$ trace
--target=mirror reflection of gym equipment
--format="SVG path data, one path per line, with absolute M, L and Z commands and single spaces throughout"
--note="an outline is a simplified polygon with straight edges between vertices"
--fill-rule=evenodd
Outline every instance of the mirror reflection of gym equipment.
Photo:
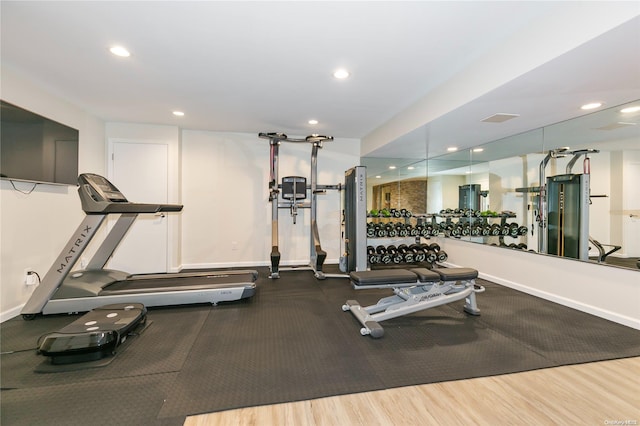
M 597 149 L 585 149 L 570 151 L 566 147 L 550 150 L 539 166 L 540 188 L 531 188 L 532 192 L 538 192 L 538 209 L 536 216 L 539 231 L 538 246 L 538 252 L 583 260 L 589 260 L 589 244 L 592 243 L 599 252 L 598 262 L 603 262 L 609 254 L 613 253 L 621 248 L 620 246 L 603 244 L 590 237 L 589 230 L 589 210 L 592 198 L 605 197 L 607 195 L 595 195 L 590 193 L 590 160 L 589 155 L 599 153 Z M 561 158 L 569 155 L 573 156 L 566 166 L 565 174 L 546 177 L 545 173 L 547 165 L 552 158 Z M 582 173 L 573 173 L 573 167 L 583 155 Z
M 317 184 L 317 162 L 318 150 L 322 148 L 322 144 L 333 140 L 332 136 L 310 135 L 303 139 L 289 138 L 285 133 L 259 133 L 258 137 L 269 140 L 270 148 L 269 201 L 272 205 L 272 235 L 270 261 L 270 278 L 280 278 L 280 271 L 308 269 L 313 270 L 315 278 L 322 279 L 329 277 L 346 277 L 346 275 L 338 274 L 328 274 L 323 271 L 323 267 L 327 254 L 322 248 L 317 223 L 317 196 L 325 194 L 327 190 L 343 191 L 343 184 L 325 185 Z M 281 254 L 279 248 L 278 222 L 279 217 L 278 209 L 289 209 L 293 224 L 297 224 L 298 209 L 310 209 L 310 260 L 307 266 L 280 268 Z M 311 166 L 309 184 L 304 176 L 285 176 L 279 184 L 278 165 L 279 147 L 282 142 L 297 143 L 308 143 L 312 145 L 311 156 Z M 346 272 L 344 265 L 342 272 Z M 356 244 L 352 244 L 353 250 Z

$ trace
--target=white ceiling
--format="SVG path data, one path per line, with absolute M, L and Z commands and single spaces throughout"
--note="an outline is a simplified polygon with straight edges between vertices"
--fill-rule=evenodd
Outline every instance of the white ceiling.
M 533 22 L 551 18 L 565 2 L 416 2 L 338 1 L 257 2 L 183 1 L 38 2 L 1 1 L 1 64 L 106 121 L 165 124 L 191 129 L 239 132 L 283 132 L 294 135 L 325 134 L 340 138 L 363 138 L 420 100 Z M 417 132 L 428 132 L 432 141 L 444 146 L 452 140 L 461 145 L 477 144 L 579 115 L 574 108 L 588 96 L 602 98 L 610 105 L 640 98 L 640 18 L 635 18 L 622 26 L 546 64 L 540 66 L 440 118 Z M 416 149 L 424 150 L 424 138 L 415 147 L 410 140 L 388 145 L 372 155 L 380 156 L 414 155 Z M 496 112 L 515 112 L 522 116 L 499 126 L 478 121 Z M 130 58 L 113 57 L 107 48 L 119 43 L 133 52 Z M 340 66 L 349 69 L 353 75 L 345 81 L 334 80 L 331 73 Z M 185 111 L 184 118 L 173 117 L 172 110 Z M 313 127 L 306 122 L 313 118 L 321 122 Z

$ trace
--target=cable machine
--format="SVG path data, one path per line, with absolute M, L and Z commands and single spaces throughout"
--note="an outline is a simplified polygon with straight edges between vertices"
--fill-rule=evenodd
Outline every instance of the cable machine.
M 333 136 L 310 135 L 303 139 L 297 139 L 289 138 L 285 133 L 259 133 L 258 137 L 269 140 L 270 146 L 269 200 L 272 205 L 272 239 L 270 259 L 270 278 L 279 278 L 281 270 L 302 269 L 312 269 L 315 277 L 321 279 L 334 276 L 339 277 L 345 276 L 338 274 L 327 274 L 323 272 L 323 265 L 327 255 L 321 246 L 317 223 L 317 194 L 325 194 L 327 190 L 342 190 L 342 185 L 321 185 L 317 183 L 317 160 L 318 150 L 322 148 L 322 144 L 333 140 Z M 284 208 L 289 209 L 295 225 L 299 208 L 310 208 L 310 263 L 307 267 L 283 268 L 279 266 L 281 255 L 279 251 L 278 232 L 278 210 Z M 308 143 L 312 145 L 311 160 L 310 184 L 306 183 L 306 178 L 297 176 L 282 177 L 282 183 L 279 183 L 278 170 L 278 163 L 279 147 L 282 142 L 299 143 Z M 309 193 L 309 202 L 305 201 Z
M 594 149 L 588 149 L 569 151 L 565 147 L 550 151 L 540 165 L 540 190 L 537 220 L 539 229 L 538 249 L 539 253 L 545 253 L 585 260 L 589 260 L 589 216 L 590 194 L 590 161 L 588 154 L 600 152 Z M 566 167 L 566 174 L 551 176 L 545 179 L 545 168 L 551 158 L 561 158 L 567 155 L 574 155 Z M 584 156 L 583 163 L 583 173 L 579 174 L 572 173 L 573 167 L 581 156 Z

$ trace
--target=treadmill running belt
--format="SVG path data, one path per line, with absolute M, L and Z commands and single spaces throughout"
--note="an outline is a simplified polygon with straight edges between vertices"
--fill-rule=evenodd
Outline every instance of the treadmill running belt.
M 103 289 L 100 294 L 105 295 L 116 293 L 137 293 L 141 291 L 149 292 L 150 291 L 156 292 L 197 289 L 237 287 L 242 285 L 253 286 L 253 280 L 251 274 L 241 275 L 215 275 L 187 276 L 183 277 L 177 276 L 170 278 L 139 278 L 114 282 Z

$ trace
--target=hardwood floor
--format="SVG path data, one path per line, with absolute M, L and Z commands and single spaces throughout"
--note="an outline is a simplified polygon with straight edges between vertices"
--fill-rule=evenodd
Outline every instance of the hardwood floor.
M 239 409 L 188 417 L 184 426 L 267 425 L 506 425 L 640 425 L 640 357 L 623 359 L 553 368 L 514 374 L 383 390 L 288 403 Z

